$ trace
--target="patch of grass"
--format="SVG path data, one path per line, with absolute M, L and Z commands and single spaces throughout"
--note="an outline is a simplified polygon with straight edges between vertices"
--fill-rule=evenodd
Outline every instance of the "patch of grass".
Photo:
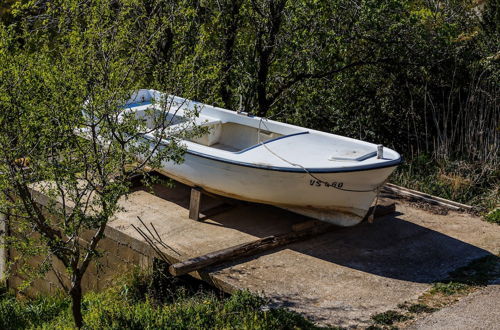
M 493 255 L 489 255 L 473 261 L 466 266 L 457 269 L 450 273 L 446 281 L 435 283 L 430 291 L 431 294 L 436 293 L 441 293 L 447 295 L 459 294 L 471 290 L 472 287 L 477 286 L 482 286 L 486 285 L 491 281 L 500 278 L 500 257 Z
M 419 156 L 409 159 L 396 170 L 391 177 L 391 182 L 408 188 L 455 201 L 471 205 L 483 211 L 491 210 L 498 206 L 500 202 L 500 196 L 498 192 L 500 188 L 500 172 L 495 166 L 456 160 L 439 161 L 428 155 L 422 154 Z
M 491 281 L 500 278 L 500 258 L 494 255 L 490 255 L 478 259 L 473 261 L 466 266 L 457 269 L 449 274 L 449 279 L 454 282 L 457 282 L 473 286 L 482 286 L 486 285 Z
M 417 314 L 426 313 L 431 313 L 436 311 L 437 309 L 426 305 L 424 304 L 418 303 L 406 307 L 407 310 L 411 313 Z
M 495 209 L 487 214 L 486 214 L 484 218 L 489 222 L 499 224 L 500 226 L 500 208 L 497 208 Z
M 18 329 L 35 328 L 43 324 L 52 322 L 56 318 L 65 311 L 69 311 L 70 301 L 59 295 L 51 297 L 41 297 L 27 301 L 20 301 L 11 294 L 5 293 L 0 298 L 0 329 Z
M 99 293 L 91 292 L 85 294 L 83 301 L 83 315 L 86 328 L 93 329 L 160 329 L 164 328 L 181 329 L 318 329 L 315 325 L 295 312 L 280 308 L 276 309 L 265 308 L 268 303 L 265 299 L 245 291 L 238 292 L 230 296 L 216 294 L 214 290 L 194 289 L 195 283 L 183 285 L 177 282 L 177 288 L 165 281 L 160 291 L 153 291 L 152 284 L 160 285 L 160 279 L 146 276 L 142 278 L 136 274 L 128 280 Z M 0 298 L 0 329 L 22 329 L 31 328 L 50 329 L 71 327 L 73 323 L 71 312 L 70 301 L 66 296 L 42 297 L 32 300 L 21 301 L 10 294 L 3 294 Z M 156 295 L 162 292 L 172 296 L 161 299 Z
M 441 293 L 445 295 L 452 295 L 465 292 L 469 290 L 470 286 L 466 284 L 457 282 L 448 282 L 446 283 L 440 282 L 434 284 L 430 291 L 431 294 Z
M 410 317 L 393 310 L 389 310 L 389 311 L 382 313 L 376 314 L 371 317 L 373 321 L 377 324 L 386 325 L 391 325 L 397 322 L 402 322 L 410 319 Z
M 418 303 L 432 307 L 441 308 L 450 304 L 456 301 L 462 296 L 466 295 L 476 290 L 481 286 L 487 285 L 492 281 L 500 278 L 500 257 L 493 255 L 490 255 L 474 260 L 467 265 L 449 273 L 446 279 L 433 285 L 431 289 L 418 298 Z

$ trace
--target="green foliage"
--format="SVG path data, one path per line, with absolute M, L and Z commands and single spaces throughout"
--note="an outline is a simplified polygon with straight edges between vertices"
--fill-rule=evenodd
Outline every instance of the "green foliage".
M 470 286 L 466 284 L 457 282 L 450 281 L 452 282 L 443 283 L 439 282 L 440 283 L 435 283 L 429 292 L 432 294 L 439 293 L 441 293 L 447 295 L 453 295 L 455 294 L 464 292 L 469 290 Z
M 442 282 L 435 283 L 429 292 L 432 294 L 439 293 L 450 295 L 458 294 L 469 291 L 475 286 L 482 286 L 486 285 L 491 281 L 496 280 L 500 278 L 500 257 L 493 255 L 489 255 L 475 260 L 465 266 L 457 269 L 449 274 L 447 279 Z
M 124 290 L 123 285 L 111 288 L 102 293 L 89 293 L 85 295 L 83 302 L 83 311 L 86 327 L 93 329 L 153 329 L 164 328 L 187 329 L 231 329 L 235 328 L 256 329 L 317 329 L 314 325 L 297 314 L 283 309 L 263 309 L 267 301 L 245 291 L 238 292 L 228 298 L 220 298 L 212 293 L 199 291 L 177 296 L 167 304 L 155 304 L 150 299 L 136 301 L 127 298 L 130 291 Z M 43 329 L 68 328 L 71 321 L 71 314 L 69 310 L 69 300 L 61 296 L 51 298 L 41 297 L 34 300 L 20 301 L 9 295 L 2 295 L 0 299 L 0 328 L 7 329 L 41 328 Z M 127 284 L 132 285 L 138 281 L 148 281 L 148 279 L 141 279 L 137 278 Z
M 449 278 L 453 281 L 475 286 L 482 286 L 486 285 L 491 281 L 500 278 L 500 257 L 493 255 L 489 255 L 473 261 L 469 264 L 456 270 L 449 274 Z
M 485 217 L 486 220 L 493 223 L 500 224 L 500 208 L 497 208 L 488 213 Z
M 411 318 L 407 316 L 400 313 L 396 311 L 391 310 L 386 312 L 377 314 L 372 316 L 372 320 L 377 324 L 386 325 L 391 325 L 395 323 L 396 322 L 401 322 L 409 319 Z
M 436 308 L 433 308 L 426 305 L 425 304 L 417 303 L 418 304 L 414 304 L 407 307 L 407 310 L 411 313 L 417 314 L 426 313 L 431 313 L 437 310 Z
M 65 266 L 71 279 L 71 286 L 64 289 L 71 294 L 75 305 L 79 305 L 81 296 L 81 280 L 90 263 L 99 257 L 97 248 L 109 220 L 120 208 L 118 201 L 131 192 L 130 178 L 143 171 L 146 166 L 157 167 L 164 161 L 179 162 L 183 160 L 184 147 L 178 144 L 179 139 L 197 133 L 185 130 L 168 135 L 169 117 L 173 102 L 168 98 L 157 101 L 154 119 L 148 123 L 120 108 L 148 79 L 151 60 L 165 30 L 164 19 L 158 9 L 152 10 L 145 1 L 131 0 L 118 2 L 110 0 L 83 2 L 76 0 L 59 0 L 47 2 L 18 2 L 17 21 L 11 25 L 0 23 L 0 213 L 14 215 L 11 220 L 12 234 L 8 241 L 22 257 L 37 255 L 44 259 L 36 273 L 26 269 L 28 264 L 16 265 L 16 270 L 29 278 L 49 269 L 54 256 Z M 47 198 L 46 203 L 41 203 L 32 197 L 32 188 Z M 196 115 L 196 110 L 187 118 L 186 127 Z M 145 139 L 143 135 L 151 131 L 153 136 L 152 140 Z M 75 322 L 82 323 L 75 308 Z M 79 241 L 85 232 L 89 241 Z
M 391 181 L 397 184 L 413 189 L 452 200 L 475 206 L 481 209 L 489 210 L 493 208 L 500 203 L 500 194 L 498 194 L 500 187 L 500 172 L 495 168 L 491 168 L 486 164 L 479 162 L 474 163 L 463 161 L 438 161 L 433 157 L 426 154 L 420 154 L 419 156 L 407 161 L 399 167 L 391 177 Z
M 50 322 L 69 308 L 70 302 L 61 295 L 51 296 L 42 296 L 29 301 L 16 299 L 14 295 L 5 292 L 0 295 L 0 328 L 5 330 L 12 329 L 18 329 L 35 328 L 44 323 Z
M 0 4 L 0 23 L 3 22 L 8 22 L 12 20 L 12 8 L 14 4 L 17 0 L 3 0 Z

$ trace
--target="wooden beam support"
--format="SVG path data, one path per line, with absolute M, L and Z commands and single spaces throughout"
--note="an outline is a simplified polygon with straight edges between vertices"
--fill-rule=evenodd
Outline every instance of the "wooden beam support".
M 437 205 L 450 209 L 458 211 L 462 210 L 467 211 L 472 211 L 474 207 L 467 205 L 435 196 L 423 193 L 418 191 L 403 187 L 388 183 L 381 189 L 386 192 L 405 197 L 407 197 L 426 202 L 430 204 Z
M 191 188 L 190 200 L 189 211 L 189 217 L 190 219 L 198 221 L 200 218 L 200 212 L 201 196 L 201 192 L 199 189 L 195 188 Z
M 213 265 L 230 260 L 252 255 L 274 248 L 301 240 L 320 234 L 324 233 L 336 227 L 327 223 L 322 223 L 318 225 L 298 232 L 293 232 L 269 236 L 247 243 L 245 243 L 216 251 L 178 263 L 174 264 L 169 267 L 169 271 L 172 275 L 177 276 L 183 275 Z
M 228 261 L 252 255 L 281 246 L 310 238 L 317 235 L 325 233 L 339 227 L 323 222 L 316 220 L 310 220 L 292 225 L 292 231 L 287 233 L 269 236 L 251 242 L 238 245 L 216 251 L 174 264 L 169 267 L 169 271 L 172 275 L 177 276 L 200 270 L 201 269 Z M 395 212 L 395 203 L 384 205 L 378 205 L 375 211 L 374 217 L 380 217 Z

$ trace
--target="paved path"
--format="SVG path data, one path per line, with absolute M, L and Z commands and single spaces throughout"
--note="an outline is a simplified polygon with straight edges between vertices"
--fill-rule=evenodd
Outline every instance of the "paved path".
M 500 329 L 500 285 L 491 285 L 462 299 L 462 300 L 448 307 L 442 309 L 422 319 L 418 320 L 408 328 L 414 330 L 437 329 L 465 329 L 469 330 L 474 329 L 480 329 L 491 330 Z

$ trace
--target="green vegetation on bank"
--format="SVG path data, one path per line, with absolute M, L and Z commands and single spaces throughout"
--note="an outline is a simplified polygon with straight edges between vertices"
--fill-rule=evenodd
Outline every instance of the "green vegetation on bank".
M 430 295 L 437 294 L 441 294 L 449 296 L 464 293 L 470 292 L 476 287 L 488 285 L 489 282 L 500 279 L 500 257 L 495 255 L 490 255 L 471 261 L 468 265 L 461 267 L 450 273 L 446 279 L 440 282 L 435 283 L 429 292 Z
M 489 214 L 485 215 L 485 219 L 491 222 L 500 224 L 500 210 L 494 210 L 500 203 L 500 168 L 496 168 L 486 163 L 479 162 L 455 161 L 438 161 L 433 157 L 426 154 L 422 154 L 411 159 L 399 166 L 399 167 L 391 177 L 391 182 L 406 187 L 466 204 L 476 206 L 482 213 L 486 214 L 488 210 L 492 210 Z
M 183 283 L 175 279 L 165 278 L 160 281 L 149 276 L 136 274 L 131 278 L 116 285 L 101 293 L 87 293 L 84 297 L 82 306 L 85 328 L 90 329 L 287 329 L 317 329 L 313 324 L 296 313 L 283 309 L 271 309 L 266 307 L 267 301 L 246 291 L 238 292 L 231 296 L 222 296 L 218 293 L 206 288 L 202 289 L 195 284 Z M 49 329 L 61 329 L 74 328 L 70 307 L 72 301 L 63 295 L 33 299 L 17 299 L 12 295 L 2 291 L 0 295 L 0 328 L 5 330 L 34 328 Z

